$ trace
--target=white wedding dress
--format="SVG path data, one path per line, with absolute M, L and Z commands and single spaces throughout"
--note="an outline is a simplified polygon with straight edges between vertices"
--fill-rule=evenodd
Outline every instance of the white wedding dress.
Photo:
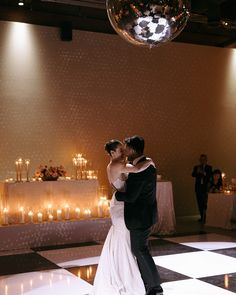
M 110 210 L 112 225 L 106 238 L 100 258 L 94 282 L 94 285 L 90 295 L 145 295 L 145 290 L 144 286 L 136 260 L 131 251 L 130 239 L 130 235 L 129 231 L 126 227 L 124 220 L 124 202 L 117 201 L 113 193 L 110 206 Z M 117 179 L 113 184 L 116 189 L 124 191 L 125 185 L 125 181 Z

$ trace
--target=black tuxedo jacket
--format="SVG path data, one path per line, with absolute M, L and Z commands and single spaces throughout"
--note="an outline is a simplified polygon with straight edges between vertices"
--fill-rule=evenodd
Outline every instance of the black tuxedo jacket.
M 148 168 L 141 172 L 137 173 L 130 173 L 126 182 L 126 192 L 121 192 L 117 191 L 115 194 L 117 201 L 124 201 L 124 216 L 126 225 L 129 230 L 140 229 L 147 229 L 157 222 L 157 213 L 156 190 L 156 168 L 151 165 Z M 140 162 L 145 160 L 147 158 L 143 157 L 138 161 Z

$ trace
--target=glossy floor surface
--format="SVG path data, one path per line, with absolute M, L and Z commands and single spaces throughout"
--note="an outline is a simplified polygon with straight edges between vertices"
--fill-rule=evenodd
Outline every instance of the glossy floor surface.
M 170 236 L 152 236 L 149 242 L 152 255 L 160 274 L 165 295 L 225 295 L 236 294 L 236 232 L 219 230 L 213 228 L 209 229 L 199 225 L 195 219 L 190 222 L 182 220 L 177 228 L 177 234 Z M 0 252 L 0 295 L 77 295 L 88 294 L 91 289 L 96 271 L 102 247 L 102 243 L 92 243 L 76 244 L 58 247 L 51 247 L 40 249 L 26 249 L 23 251 Z

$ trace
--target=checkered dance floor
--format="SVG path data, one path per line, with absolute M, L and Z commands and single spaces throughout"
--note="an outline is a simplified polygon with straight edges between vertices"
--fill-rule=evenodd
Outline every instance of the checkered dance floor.
M 236 294 L 236 235 L 230 234 L 205 233 L 161 238 L 153 237 L 150 240 L 151 252 L 160 274 L 165 295 L 225 295 Z M 17 252 L 0 252 L 0 295 L 6 295 L 81 295 L 86 294 L 90 291 L 96 271 L 97 266 L 102 247 L 102 243 L 92 243 L 76 244 L 65 246 L 50 247 L 38 249 L 33 249 Z

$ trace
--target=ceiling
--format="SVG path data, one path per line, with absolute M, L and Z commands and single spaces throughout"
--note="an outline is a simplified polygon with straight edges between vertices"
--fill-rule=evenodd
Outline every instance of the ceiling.
M 61 27 L 66 26 L 74 29 L 113 34 L 115 33 L 108 19 L 105 4 L 105 0 L 24 0 L 25 5 L 21 7 L 18 4 L 18 0 L 0 0 L 0 20 L 13 21 L 49 26 Z M 229 47 L 236 48 L 236 0 L 191 0 L 191 15 L 186 27 L 183 31 L 173 42 L 180 42 L 220 47 Z

